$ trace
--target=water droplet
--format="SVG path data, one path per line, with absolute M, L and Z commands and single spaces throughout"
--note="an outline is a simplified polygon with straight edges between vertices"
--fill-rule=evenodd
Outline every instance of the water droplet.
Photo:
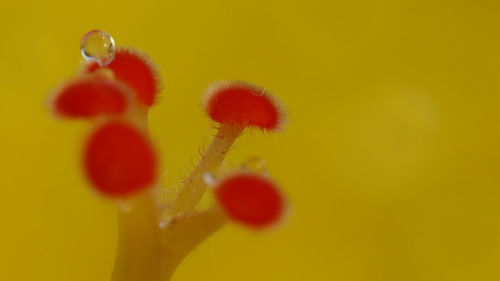
M 99 65 L 104 66 L 108 65 L 115 57 L 115 43 L 113 38 L 107 33 L 101 30 L 92 30 L 83 36 L 80 43 L 80 47 L 82 56 L 88 61 L 96 61 Z
M 262 158 L 258 157 L 251 157 L 246 160 L 241 167 L 243 170 L 259 174 L 267 174 L 268 168 L 266 161 Z

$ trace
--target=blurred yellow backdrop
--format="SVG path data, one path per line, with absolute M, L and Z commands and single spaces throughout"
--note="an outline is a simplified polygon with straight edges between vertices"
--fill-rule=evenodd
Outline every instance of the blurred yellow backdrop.
M 52 119 L 45 106 L 48 92 L 63 79 L 72 77 L 78 68 L 80 36 L 97 27 L 113 35 L 118 44 L 133 45 L 149 53 L 159 65 L 165 82 L 162 98 L 151 114 L 151 131 L 162 154 L 164 184 L 173 184 L 195 163 L 199 147 L 214 132 L 200 109 L 200 95 L 211 80 L 240 79 L 267 87 L 281 98 L 290 114 L 286 130 L 278 135 L 245 134 L 230 155 L 228 165 L 238 166 L 248 156 L 259 155 L 268 160 L 271 175 L 281 183 L 291 203 L 293 212 L 281 229 L 257 235 L 230 224 L 195 250 L 180 267 L 173 280 L 256 281 L 296 280 L 333 281 L 421 281 L 500 280 L 500 34 L 500 2 L 488 0 L 470 1 L 391 0 L 321 1 L 148 1 L 3 1 L 0 13 L 0 98 L 0 172 L 3 186 L 0 201 L 0 281 L 50 280 L 109 280 L 116 241 L 116 221 L 114 205 L 92 193 L 79 171 L 79 148 L 88 127 L 83 123 L 62 122 Z

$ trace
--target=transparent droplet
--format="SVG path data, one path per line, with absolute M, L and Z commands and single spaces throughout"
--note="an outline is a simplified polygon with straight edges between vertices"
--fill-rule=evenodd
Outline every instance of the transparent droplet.
M 257 157 L 253 157 L 249 158 L 243 163 L 241 167 L 243 170 L 259 174 L 267 174 L 268 170 L 268 167 L 266 162 L 263 158 Z
M 82 56 L 88 61 L 96 61 L 99 65 L 104 66 L 108 65 L 115 57 L 115 43 L 113 38 L 107 33 L 101 30 L 92 30 L 83 36 L 80 43 L 80 47 Z

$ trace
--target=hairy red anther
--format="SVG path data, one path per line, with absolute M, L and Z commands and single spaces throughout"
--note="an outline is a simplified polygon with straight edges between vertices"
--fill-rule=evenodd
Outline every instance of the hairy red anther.
M 127 98 L 128 90 L 126 86 L 120 82 L 108 79 L 102 76 L 94 75 L 87 75 L 83 77 L 69 82 L 56 91 L 52 104 L 54 112 L 59 116 L 71 118 L 90 118 L 99 115 L 110 115 L 123 113 L 127 107 Z
M 268 179 L 256 174 L 239 173 L 222 180 L 215 188 L 215 195 L 220 205 L 225 211 L 229 217 L 238 222 L 254 228 L 263 228 L 274 224 L 279 221 L 283 214 L 284 205 L 284 201 L 278 189 L 274 183 Z
M 231 123 L 240 125 L 244 127 L 256 127 L 264 130 L 271 131 L 278 130 L 283 121 L 281 109 L 277 102 L 262 88 L 241 82 L 224 82 L 218 83 L 209 88 L 206 98 L 205 106 L 205 110 L 211 119 L 222 124 Z
M 131 125 L 116 121 L 112 121 L 96 129 L 90 137 L 86 145 L 84 152 L 84 167 L 87 176 L 97 190 L 103 194 L 112 197 L 119 197 L 128 195 L 145 189 L 152 186 L 156 177 L 156 168 L 157 164 L 155 153 L 150 142 L 147 137 Z
M 127 48 L 120 48 L 116 51 L 114 60 L 105 67 L 113 71 L 115 78 L 125 83 L 135 90 L 139 101 L 148 106 L 152 106 L 155 102 L 156 96 L 160 88 L 156 67 L 148 57 L 140 51 Z M 100 68 L 102 68 L 95 62 L 91 62 L 86 67 L 86 72 L 92 72 Z

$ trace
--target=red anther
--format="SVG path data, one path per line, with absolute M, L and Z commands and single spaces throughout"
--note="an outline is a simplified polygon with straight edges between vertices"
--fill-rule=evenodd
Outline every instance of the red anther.
M 238 222 L 254 228 L 263 228 L 274 224 L 279 221 L 283 213 L 284 203 L 282 196 L 273 182 L 266 178 L 255 174 L 239 173 L 222 180 L 217 186 L 215 190 L 215 194 L 218 201 L 229 217 Z
M 252 85 L 241 82 L 226 82 L 211 87 L 208 92 L 206 100 L 206 111 L 210 118 L 221 124 L 230 123 L 238 124 L 244 127 L 255 127 L 269 131 L 273 131 L 279 128 L 282 122 L 282 116 L 280 108 L 276 101 L 263 89 Z
M 121 48 L 116 51 L 114 60 L 108 65 L 106 67 L 112 70 L 115 76 L 115 78 L 125 83 L 136 91 L 138 100 L 148 106 L 152 106 L 154 103 L 160 87 L 156 67 L 146 55 L 138 51 L 127 48 Z M 92 72 L 100 68 L 100 67 L 95 61 L 86 66 L 86 72 Z
M 112 197 L 122 197 L 145 189 L 152 186 L 155 180 L 157 163 L 155 153 L 153 148 L 146 136 L 141 133 L 135 128 L 128 124 L 116 121 L 112 121 L 96 129 L 90 137 L 86 145 L 84 152 L 84 166 L 87 177 L 98 191 L 103 194 Z
M 53 101 L 53 109 L 57 115 L 64 117 L 75 118 L 90 118 L 99 115 L 110 115 L 123 113 L 127 107 L 127 100 L 128 88 L 120 82 L 111 80 L 104 77 L 93 75 L 89 75 L 70 82 L 63 86 L 57 91 Z

